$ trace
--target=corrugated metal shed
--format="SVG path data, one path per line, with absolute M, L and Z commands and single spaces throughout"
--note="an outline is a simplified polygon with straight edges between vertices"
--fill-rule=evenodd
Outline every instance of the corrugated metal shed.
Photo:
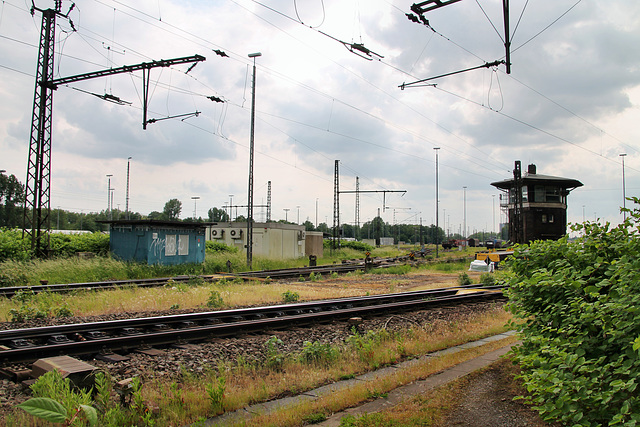
M 205 258 L 205 235 L 206 227 L 212 223 L 203 223 L 168 221 L 146 220 L 118 220 L 116 221 L 103 221 L 110 224 L 110 248 L 112 255 L 120 259 L 164 265 L 171 265 L 191 263 L 203 263 Z

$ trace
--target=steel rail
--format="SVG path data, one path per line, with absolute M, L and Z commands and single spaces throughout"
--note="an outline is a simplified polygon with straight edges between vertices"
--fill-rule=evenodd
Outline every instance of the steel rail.
M 418 291 L 399 294 L 322 301 L 318 304 L 310 303 L 294 304 L 237 310 L 135 319 L 4 331 L 0 331 L 0 341 L 10 345 L 11 340 L 43 340 L 49 337 L 55 337 L 53 343 L 44 345 L 35 343 L 12 349 L 6 345 L 0 351 L 0 363 L 5 364 L 30 361 L 43 357 L 61 354 L 81 354 L 127 350 L 147 345 L 165 345 L 178 342 L 193 341 L 265 330 L 285 328 L 292 325 L 299 326 L 349 317 L 412 310 L 424 307 L 434 307 L 439 305 L 493 299 L 503 297 L 498 287 L 490 287 L 475 293 L 456 295 L 453 288 L 444 288 L 426 293 Z M 369 305 L 358 305 L 358 300 L 368 300 Z M 107 335 L 119 330 L 121 335 L 116 337 Z M 153 325 L 160 329 L 153 331 L 144 330 Z M 212 318 L 206 316 L 214 313 L 222 316 Z M 130 336 L 121 333 L 127 329 L 131 331 Z M 72 334 L 77 341 L 69 339 Z
M 477 289 L 487 291 L 501 291 L 503 287 L 499 285 L 487 286 L 465 285 L 461 286 L 397 293 L 319 300 L 296 303 L 212 311 L 116 320 L 100 322 L 91 322 L 76 324 L 69 324 L 31 328 L 24 328 L 4 330 L 0 331 L 0 343 L 6 343 L 13 339 L 31 339 L 41 336 L 65 335 L 93 331 L 113 331 L 128 328 L 143 328 L 152 327 L 158 324 L 169 325 L 179 325 L 191 322 L 222 322 L 241 319 L 255 319 L 267 317 L 276 317 L 294 313 L 298 313 L 311 311 L 334 310 L 346 307 L 361 306 L 435 297 L 455 295 L 460 290 Z

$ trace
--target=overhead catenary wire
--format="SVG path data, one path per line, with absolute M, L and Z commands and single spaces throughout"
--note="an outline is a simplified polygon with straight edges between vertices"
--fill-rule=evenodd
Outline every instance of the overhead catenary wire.
M 156 83 L 159 85 L 160 85 L 160 83 Z M 4 68 L 6 68 L 5 66 Z M 164 21 L 163 20 L 163 22 L 164 22 Z

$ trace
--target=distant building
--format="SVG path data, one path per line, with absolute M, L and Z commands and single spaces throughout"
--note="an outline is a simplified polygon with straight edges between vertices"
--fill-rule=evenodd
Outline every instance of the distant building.
M 567 216 L 567 196 L 574 189 L 583 185 L 579 180 L 538 174 L 534 164 L 529 165 L 526 174 L 522 174 L 520 161 L 515 161 L 514 178 L 491 183 L 491 185 L 505 192 L 507 197 L 501 197 L 501 206 L 507 213 L 509 234 L 508 239 L 513 243 L 528 243 L 535 240 L 556 240 L 566 234 Z
M 205 258 L 205 234 L 207 223 L 201 223 L 149 220 L 115 220 L 111 221 L 100 221 L 110 224 L 110 250 L 113 256 L 122 260 L 144 262 L 151 264 L 170 265 L 190 263 L 203 263 Z
M 266 223 L 253 223 L 253 244 L 252 255 L 275 259 L 284 259 L 304 257 L 306 234 L 305 227 L 300 225 L 272 222 Z M 223 243 L 237 248 L 242 252 L 246 253 L 247 237 L 247 222 L 220 222 L 215 224 L 210 224 L 207 228 L 206 239 Z

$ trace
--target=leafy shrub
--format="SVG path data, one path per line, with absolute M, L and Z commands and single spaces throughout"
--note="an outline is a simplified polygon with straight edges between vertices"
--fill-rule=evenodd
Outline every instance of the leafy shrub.
M 233 246 L 229 246 L 221 242 L 211 241 L 205 241 L 205 251 L 211 253 L 222 253 L 226 252 L 233 253 L 237 253 L 239 249 Z
M 293 292 L 293 291 L 288 290 L 283 293 L 282 294 L 282 298 L 285 303 L 289 303 L 296 302 L 299 300 L 299 295 L 297 292 Z
M 219 291 L 215 290 L 212 290 L 208 298 L 206 303 L 207 307 L 214 308 L 219 308 L 224 306 L 224 302 L 222 297 Z
M 374 247 L 365 243 L 357 241 L 341 241 L 341 246 L 345 248 L 349 248 L 365 252 L 370 252 L 375 249 L 374 248 Z
M 10 260 L 21 261 L 27 261 L 30 257 L 30 243 L 28 239 L 22 239 L 22 231 L 14 229 L 6 229 L 2 228 L 0 231 L 0 261 Z
M 340 240 L 340 249 L 349 248 L 357 251 L 366 252 L 370 252 L 374 250 L 374 247 L 365 243 L 357 241 Z M 331 248 L 332 241 L 329 239 L 325 239 L 323 242 L 323 249 L 327 249 Z M 337 245 L 337 240 L 336 243 Z
M 109 235 L 99 232 L 94 233 L 69 234 L 54 233 L 50 234 L 50 248 L 52 257 L 63 257 L 74 256 L 79 252 L 92 252 L 98 255 L 104 256 L 109 253 Z M 29 236 L 22 237 L 22 231 L 13 229 L 0 229 L 0 261 L 12 260 L 17 261 L 28 261 L 31 257 L 31 244 Z
M 573 231 L 581 231 L 583 236 L 571 244 L 566 237 L 556 241 L 539 241 L 515 248 L 514 258 L 508 263 L 511 269 L 508 294 L 510 299 L 509 307 L 516 319 L 515 325 L 520 329 L 523 343 L 514 349 L 515 359 L 523 369 L 523 378 L 531 395 L 525 398 L 541 415 L 544 420 L 570 425 L 640 425 L 640 402 L 637 386 L 640 381 L 640 240 L 638 236 L 640 214 L 636 207 L 625 223 L 611 229 L 609 224 L 588 223 L 572 226 Z M 638 198 L 631 198 L 638 205 Z
M 485 273 L 487 272 L 480 274 L 480 283 L 485 286 L 491 286 L 495 284 L 496 280 L 495 276 L 491 273 Z
M 462 272 L 460 273 L 459 273 L 457 281 L 460 286 L 463 286 L 472 284 L 472 281 L 468 274 L 466 272 Z

